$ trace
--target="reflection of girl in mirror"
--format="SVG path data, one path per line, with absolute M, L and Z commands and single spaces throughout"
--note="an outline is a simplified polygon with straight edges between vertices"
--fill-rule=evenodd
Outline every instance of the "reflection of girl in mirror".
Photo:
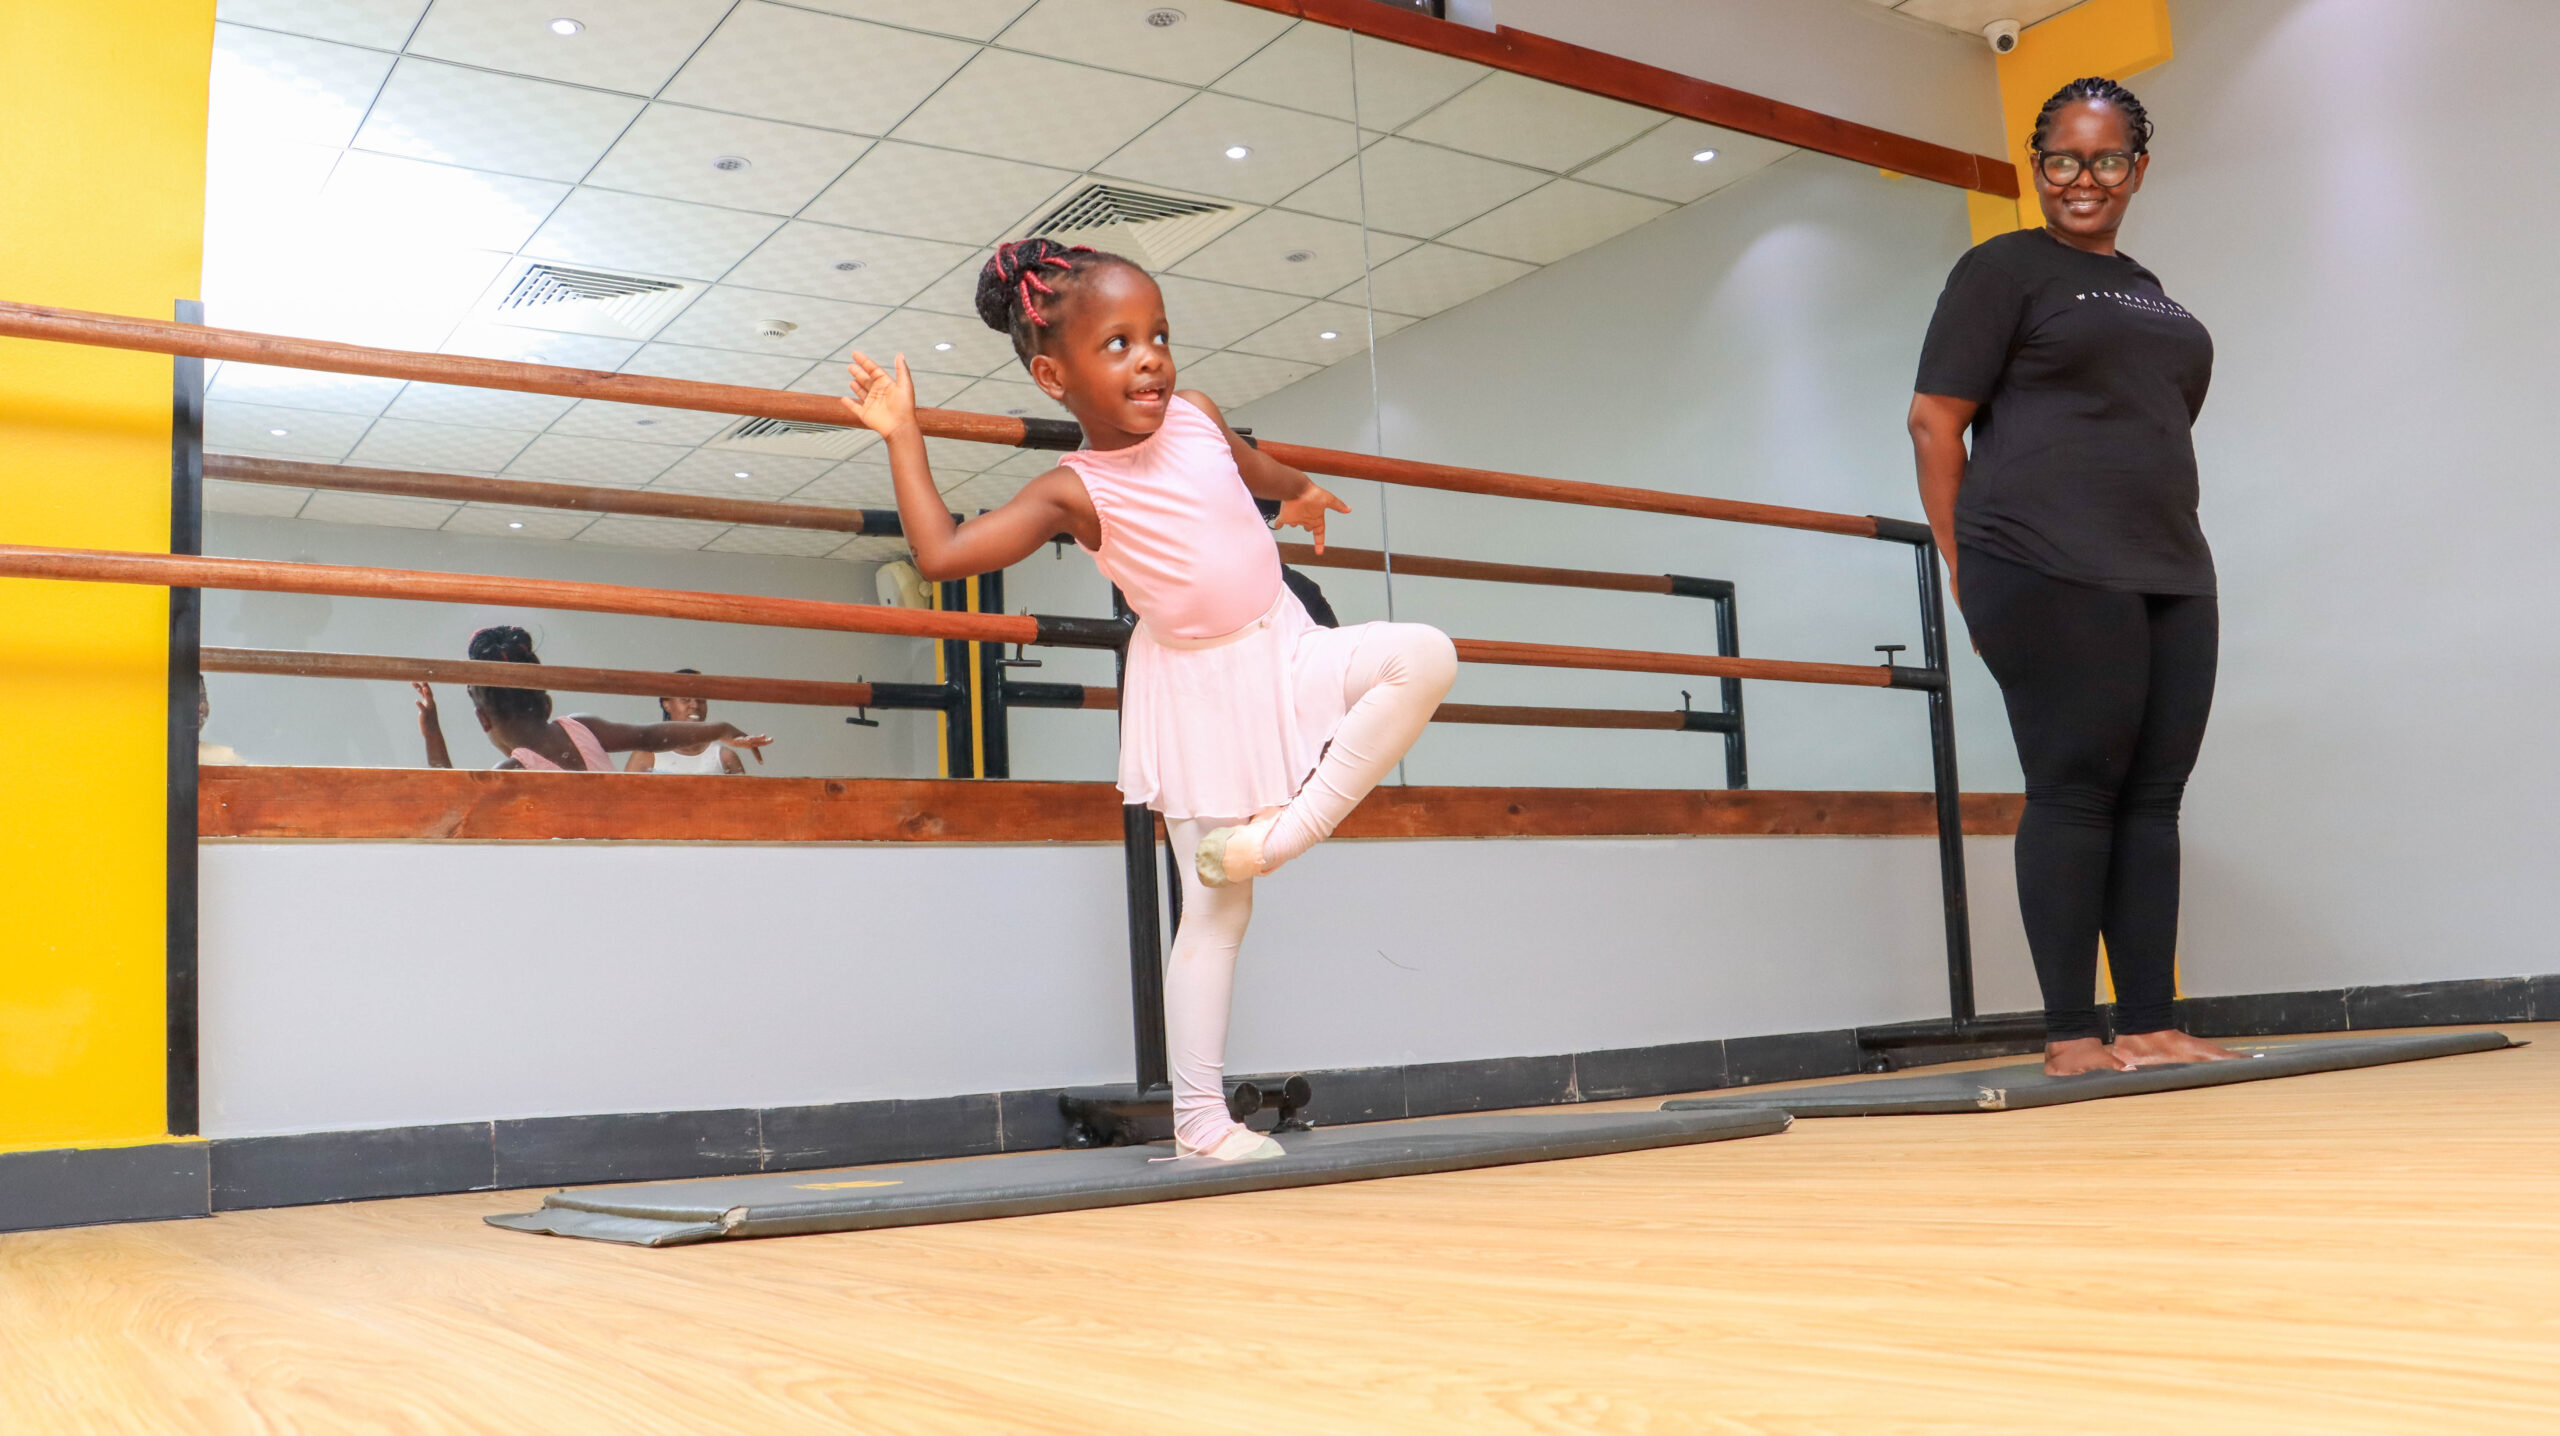
M 612 772 L 611 752 L 670 752 L 713 742 L 754 753 L 760 763 L 770 737 L 746 734 L 730 723 L 672 722 L 632 725 L 587 715 L 552 719 L 550 694 L 537 689 L 495 688 L 472 685 L 468 689 L 483 731 L 504 756 L 495 766 L 501 769 Z M 530 634 L 518 626 L 496 626 L 474 633 L 467 652 L 471 660 L 540 664 Z M 452 768 L 431 686 L 417 682 L 419 716 L 429 767 Z
M 1279 501 L 1278 524 L 1306 528 L 1321 551 L 1326 513 L 1350 511 L 1337 497 L 1243 442 L 1205 394 L 1177 391 L 1163 298 L 1156 284 L 1127 259 L 1037 238 L 1002 246 L 981 274 L 976 307 L 988 326 L 1007 333 L 1035 382 L 1080 421 L 1087 444 L 997 509 L 956 527 L 932 481 L 904 356 L 889 371 L 857 352 L 849 409 L 886 440 L 904 526 L 923 576 L 940 581 L 1007 567 L 1065 532 L 1090 552 L 1140 617 L 1127 652 L 1118 783 L 1127 801 L 1160 811 L 1185 864 L 1183 913 L 1167 977 L 1166 1010 L 1178 1153 L 1224 1161 L 1281 1156 L 1279 1146 L 1232 1121 L 1223 1102 L 1222 1071 L 1235 959 L 1250 912 L 1252 883 L 1326 838 L 1415 742 L 1455 676 L 1454 646 L 1436 629 L 1403 623 L 1320 629 L 1284 586 L 1276 548 L 1253 500 Z

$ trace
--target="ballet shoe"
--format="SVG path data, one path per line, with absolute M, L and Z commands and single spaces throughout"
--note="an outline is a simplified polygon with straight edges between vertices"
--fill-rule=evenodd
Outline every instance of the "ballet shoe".
M 1203 837 L 1195 857 L 1195 868 L 1203 885 L 1215 888 L 1266 875 L 1271 869 L 1264 864 L 1264 845 L 1280 814 L 1278 809 L 1240 825 L 1214 829 Z
M 1285 1150 L 1273 1139 L 1238 1125 L 1218 1142 L 1205 1149 L 1191 1149 L 1176 1141 L 1177 1157 L 1202 1159 L 1223 1162 L 1244 1162 L 1274 1159 L 1286 1155 Z

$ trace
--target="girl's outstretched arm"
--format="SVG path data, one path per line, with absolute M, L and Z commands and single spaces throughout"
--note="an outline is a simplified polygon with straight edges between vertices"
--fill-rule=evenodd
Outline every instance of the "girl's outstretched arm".
M 1266 455 L 1238 435 L 1209 396 L 1195 391 L 1179 391 L 1182 397 L 1190 401 L 1220 425 L 1229 442 L 1245 486 L 1255 497 L 1280 501 L 1281 509 L 1275 525 L 1308 530 L 1316 553 L 1324 552 L 1326 512 L 1351 513 L 1349 505 L 1317 484 L 1307 475 Z
M 761 749 L 772 741 L 768 735 L 749 735 L 730 722 L 663 722 L 634 725 L 587 715 L 575 715 L 607 752 L 645 751 L 665 752 L 717 742 L 728 748 L 753 752 L 759 764 L 763 761 Z
M 957 525 L 933 482 L 922 434 L 916 422 L 913 383 L 903 354 L 896 357 L 894 371 L 883 369 L 866 354 L 856 352 L 849 367 L 853 392 L 844 402 L 858 423 L 881 434 L 888 451 L 901 521 L 919 573 L 929 581 L 944 581 L 1001 569 L 1032 555 L 1062 532 L 1093 548 L 1100 547 L 1100 524 L 1081 480 L 1069 469 L 1057 468 L 1040 475 L 1004 505 Z

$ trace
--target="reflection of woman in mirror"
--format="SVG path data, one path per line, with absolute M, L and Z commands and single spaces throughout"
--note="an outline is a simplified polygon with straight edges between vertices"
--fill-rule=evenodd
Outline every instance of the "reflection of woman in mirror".
M 754 752 L 759 762 L 770 737 L 748 734 L 729 723 L 677 722 L 631 725 L 588 715 L 552 719 L 550 694 L 536 689 L 494 688 L 475 685 L 468 687 L 483 732 L 503 755 L 495 768 L 549 771 L 612 772 L 610 753 L 644 750 L 662 753 L 709 743 Z M 530 634 L 518 626 L 497 626 L 474 633 L 467 653 L 472 660 L 539 664 Z M 431 686 L 418 682 L 420 720 L 429 767 L 452 768 Z
M 857 352 L 849 408 L 885 438 L 905 529 L 923 577 L 939 581 L 1006 567 L 1067 532 L 1089 551 L 1139 615 L 1125 664 L 1119 785 L 1127 801 L 1160 811 L 1184 864 L 1184 906 L 1165 985 L 1178 1154 L 1230 1161 L 1282 1156 L 1279 1145 L 1237 1124 L 1225 1110 L 1222 1071 L 1236 956 L 1251 909 L 1253 883 L 1326 838 L 1415 742 L 1455 676 L 1454 646 L 1439 631 L 1411 623 L 1319 628 L 1284 584 L 1276 547 L 1254 499 L 1279 501 L 1279 523 L 1308 529 L 1321 551 L 1326 515 L 1348 507 L 1305 476 L 1244 443 L 1205 394 L 1177 391 L 1163 298 L 1155 282 L 1126 259 L 1036 238 L 1002 246 L 981 274 L 976 307 L 988 326 L 1007 333 L 1035 382 L 1079 420 L 1087 442 L 1001 507 L 956 528 L 932 481 L 904 356 L 888 371 Z
M 2138 99 L 2113 81 L 2086 78 L 2067 85 L 2042 107 L 2030 141 L 2044 227 L 2000 235 L 1970 250 L 1952 270 L 1925 341 L 1910 419 L 1924 504 L 1976 646 L 2002 689 L 2028 794 L 2014 849 L 2020 904 L 2046 1011 L 2046 1072 L 2056 1075 L 2235 1057 L 2178 1029 L 2175 1016 L 2180 802 L 2207 724 L 2218 660 L 2217 574 L 2198 519 L 2198 475 L 2190 431 L 2209 383 L 2214 350 L 2205 328 L 2142 266 L 2116 250 L 2117 234 L 2147 172 L 2152 125 Z M 2116 985 L 2113 1044 L 2103 1041 L 2094 994 L 2100 938 Z
M 727 744 L 708 740 L 697 746 L 658 752 L 643 748 L 632 753 L 625 766 L 625 772 L 673 775 L 741 775 L 746 771 L 738 750 Z M 708 700 L 700 697 L 663 696 L 658 700 L 663 719 L 672 723 L 707 723 Z M 673 672 L 698 676 L 698 669 L 680 668 Z

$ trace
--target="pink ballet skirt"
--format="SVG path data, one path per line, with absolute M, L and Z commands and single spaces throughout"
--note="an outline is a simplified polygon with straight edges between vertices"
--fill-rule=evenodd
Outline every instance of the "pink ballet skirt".
M 1362 628 L 1329 629 L 1316 625 L 1285 586 L 1262 617 L 1234 633 L 1205 640 L 1155 634 L 1142 619 L 1131 637 L 1122 689 L 1118 786 L 1127 802 L 1151 807 L 1168 819 L 1245 818 L 1288 802 L 1305 782 L 1346 712 L 1346 672 Z

